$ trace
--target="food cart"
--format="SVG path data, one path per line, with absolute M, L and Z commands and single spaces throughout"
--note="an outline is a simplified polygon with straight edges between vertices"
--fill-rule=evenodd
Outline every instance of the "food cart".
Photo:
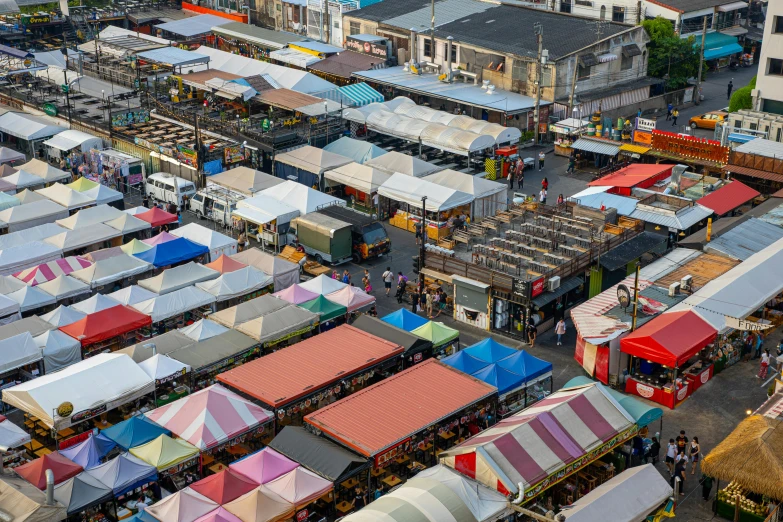
M 573 149 L 571 147 L 576 140 L 587 131 L 588 126 L 590 122 L 587 120 L 582 120 L 575 118 L 567 118 L 549 126 L 549 131 L 555 134 L 554 145 L 554 151 L 556 155 L 561 156 L 570 157 Z

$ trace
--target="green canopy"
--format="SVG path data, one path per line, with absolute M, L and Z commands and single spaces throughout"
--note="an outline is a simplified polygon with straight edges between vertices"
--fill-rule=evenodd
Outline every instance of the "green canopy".
M 598 383 L 597 386 L 602 386 L 612 397 L 616 401 L 635 419 L 636 423 L 640 428 L 648 425 L 662 417 L 663 413 L 661 408 L 650 406 L 635 398 Z M 566 388 L 596 383 L 596 382 L 584 376 L 578 376 L 568 381 L 562 388 Z
M 318 297 L 309 301 L 300 304 L 299 306 L 313 313 L 320 314 L 320 323 L 345 315 L 347 312 L 347 308 L 334 302 L 329 300 L 322 295 L 319 295 Z
M 440 322 L 429 321 L 425 324 L 411 331 L 412 334 L 429 341 L 433 343 L 433 347 L 438 347 L 448 343 L 458 338 L 460 332 L 447 326 Z

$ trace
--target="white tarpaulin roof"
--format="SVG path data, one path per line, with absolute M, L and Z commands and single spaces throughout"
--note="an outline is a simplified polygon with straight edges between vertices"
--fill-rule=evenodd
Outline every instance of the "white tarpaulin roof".
M 272 59 L 296 66 L 304 69 L 323 60 L 322 58 L 305 52 L 290 48 L 285 48 L 273 51 L 268 55 Z
M 3 178 L 3 180 L 15 186 L 17 191 L 31 187 L 43 186 L 46 182 L 44 179 L 29 173 L 19 168 L 15 173 Z
M 130 306 L 157 297 L 157 294 L 136 285 L 131 285 L 131 286 L 124 288 L 112 293 L 108 294 L 108 297 L 117 301 L 122 304 Z
M 0 422 L 0 451 L 8 451 L 9 449 L 19 447 L 31 441 L 30 434 L 7 419 Z M 3 497 L 7 501 L 11 501 L 7 497 Z M 31 520 L 28 518 L 24 518 L 20 520 Z M 18 520 L 11 516 L 12 520 Z
M 55 124 L 51 121 L 46 119 L 17 112 L 8 112 L 0 116 L 0 131 L 23 140 L 32 140 L 46 138 L 67 130 L 67 128 Z
M 61 170 L 44 161 L 34 158 L 24 164 L 14 168 L 16 168 L 37 176 L 43 179 L 47 182 L 53 182 L 72 179 L 72 174 L 69 172 Z
M 256 224 L 262 225 L 276 220 L 278 226 L 289 222 L 300 214 L 299 209 L 266 195 L 261 194 L 242 200 L 237 203 L 237 207 L 231 214 Z
M 62 232 L 63 228 L 53 223 L 47 223 L 26 229 L 22 231 L 9 233 L 10 234 L 0 235 L 0 251 L 14 246 L 27 244 L 34 241 L 39 242 L 48 237 L 56 235 Z
M 386 154 L 367 161 L 364 165 L 386 171 L 390 174 L 396 173 L 400 173 L 415 177 L 422 177 L 441 170 L 437 165 L 424 161 L 413 156 L 404 154 L 396 151 L 391 151 Z
M 494 520 L 511 513 L 507 499 L 504 495 L 481 484 L 443 465 L 439 464 L 431 468 L 426 469 L 418 473 L 415 478 L 420 479 L 428 479 L 436 481 L 447 487 L 462 500 L 474 516 L 478 522 L 489 520 Z
M 92 226 L 99 223 L 105 223 L 119 217 L 124 216 L 132 217 L 122 211 L 108 205 L 101 205 L 83 209 L 68 218 L 57 220 L 56 223 L 62 227 L 72 230 Z
M 722 275 L 712 280 L 683 301 L 671 308 L 669 312 L 693 310 L 706 320 L 720 333 L 727 330 L 725 316 L 743 319 L 755 311 L 762 305 L 783 291 L 783 278 L 780 271 L 783 266 L 783 238 L 746 260 Z
M 237 247 L 237 240 L 216 231 L 195 223 L 191 223 L 175 229 L 171 231 L 172 235 L 185 238 L 196 243 L 206 246 L 212 251 L 217 249 L 221 249 L 231 246 Z
M 224 301 L 251 293 L 265 287 L 273 282 L 273 278 L 263 272 L 249 266 L 244 268 L 231 272 L 222 275 L 216 279 L 201 283 L 196 283 L 196 287 L 215 296 L 218 302 Z
M 194 323 L 179 330 L 182 333 L 186 335 L 195 341 L 201 341 L 206 340 L 226 332 L 230 329 L 213 321 L 206 319 L 202 319 Z
M 119 305 L 120 303 L 105 295 L 101 294 L 97 294 L 87 299 L 71 305 L 71 308 L 86 314 L 92 314 Z
M 6 339 L 0 340 L 0 374 L 10 371 L 35 362 L 43 358 L 41 349 L 37 346 L 29 332 L 25 332 Z
M 190 262 L 183 265 L 167 269 L 157 276 L 139 281 L 138 285 L 143 288 L 161 295 L 167 294 L 195 284 L 204 281 L 220 277 L 220 272 L 194 262 Z
M 61 275 L 52 280 L 36 286 L 38 288 L 49 294 L 57 300 L 62 300 L 90 292 L 90 286 L 68 275 Z
M 338 184 L 342 184 L 353 188 L 365 193 L 370 194 L 376 192 L 380 186 L 391 177 L 390 173 L 379 169 L 353 162 L 331 170 L 327 170 L 324 174 L 325 178 Z
M 567 522 L 640 522 L 646 520 L 647 516 L 668 500 L 673 490 L 669 483 L 651 463 L 630 468 L 594 489 L 561 512 Z
M 105 285 L 115 281 L 146 272 L 152 269 L 154 266 L 132 255 L 123 254 L 109 258 L 100 260 L 86 268 L 72 272 L 70 276 L 90 285 L 93 288 Z
M 65 230 L 60 234 L 45 239 L 44 242 L 58 247 L 65 252 L 89 246 L 116 238 L 122 235 L 119 231 L 107 225 L 99 223 L 90 227 L 73 230 Z
M 215 302 L 215 297 L 210 294 L 192 286 L 188 286 L 179 290 L 145 301 L 144 301 L 131 306 L 140 312 L 150 316 L 153 323 L 158 322 L 183 313 L 187 311 L 196 309 L 210 304 Z
M 261 190 L 283 183 L 283 180 L 269 174 L 246 167 L 237 167 L 209 177 L 207 183 L 208 187 L 210 183 L 212 183 L 240 192 L 247 195 L 251 195 Z
M 345 206 L 345 201 L 339 199 L 328 195 L 296 182 L 288 180 L 281 184 L 264 190 L 259 195 L 270 197 L 297 209 L 302 214 L 306 214 L 328 205 L 332 204 L 336 204 Z
M 0 295 L 0 318 L 5 318 L 12 314 L 18 313 L 20 309 L 19 303 L 10 298 L 5 295 Z
M 62 250 L 56 246 L 36 241 L 31 241 L 30 243 L 21 245 L 14 246 L 0 250 L 0 275 L 9 275 L 15 273 L 24 269 L 46 263 L 61 258 Z
M 122 193 L 118 191 L 105 186 L 106 185 L 99 184 L 99 185 L 83 192 L 83 194 L 92 200 L 95 204 L 100 205 L 106 204 L 124 199 L 124 197 Z
M 70 210 L 90 205 L 95 202 L 90 197 L 67 186 L 60 183 L 55 183 L 50 186 L 42 189 L 34 191 L 37 193 L 44 196 Z
M 46 223 L 50 223 L 55 220 L 68 217 L 68 210 L 64 207 L 50 200 L 47 199 L 24 204 L 4 210 L 0 212 L 0 220 L 8 225 L 10 232 L 31 228 Z
M 52 296 L 36 287 L 27 286 L 23 288 L 7 295 L 7 297 L 13 299 L 19 304 L 21 312 L 24 312 L 47 306 L 56 303 L 56 299 Z
M 192 371 L 190 366 L 170 358 L 165 355 L 156 354 L 151 357 L 139 363 L 139 367 L 153 380 L 160 380 L 176 374 L 182 374 Z
M 424 180 L 452 189 L 467 193 L 478 199 L 494 195 L 501 192 L 505 194 L 507 188 L 506 184 L 493 181 L 480 177 L 448 169 L 425 177 Z
M 14 276 L 10 275 L 0 275 L 0 295 L 6 295 L 22 288 L 26 285 Z
M 122 215 L 114 219 L 104 222 L 108 225 L 118 230 L 124 234 L 128 234 L 142 230 L 151 229 L 151 224 L 134 216 L 124 212 L 121 212 Z
M 50 330 L 34 338 L 34 340 L 38 347 L 43 350 L 43 356 L 45 371 L 47 374 L 75 363 L 81 361 L 81 343 L 77 340 L 57 329 Z
M 44 144 L 62 151 L 67 151 L 79 147 L 82 152 L 87 152 L 91 149 L 103 149 L 103 144 L 102 139 L 78 130 L 65 130 L 44 142 Z
M 320 176 L 324 171 L 332 169 L 352 162 L 351 158 L 334 153 L 318 148 L 307 145 L 292 151 L 276 155 L 274 159 L 278 162 L 296 167 L 297 168 Z
M 465 205 L 469 205 L 475 198 L 470 194 L 442 186 L 420 178 L 414 178 L 398 173 L 393 176 L 379 188 L 378 193 L 382 196 L 417 207 L 421 206 L 423 196 L 427 196 L 426 205 L 426 211 L 438 212 Z
M 317 277 L 303 283 L 299 283 L 300 287 L 311 292 L 322 295 L 326 295 L 341 290 L 347 286 L 345 283 L 331 278 L 323 274 L 322 274 Z
M 80 311 L 64 305 L 61 305 L 51 312 L 50 312 L 39 317 L 56 327 L 66 326 L 74 323 L 87 316 L 86 314 Z
M 62 429 L 71 425 L 70 417 L 63 418 L 56 415 L 57 408 L 64 402 L 71 402 L 74 414 L 95 408 L 105 404 L 108 410 L 152 392 L 155 384 L 138 365 L 127 355 L 107 353 L 96 355 L 53 374 L 45 375 L 2 391 L 2 401 L 37 417 L 47 426 Z

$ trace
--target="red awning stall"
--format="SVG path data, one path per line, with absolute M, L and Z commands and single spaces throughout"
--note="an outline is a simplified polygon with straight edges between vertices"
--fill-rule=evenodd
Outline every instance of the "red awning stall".
M 716 339 L 717 331 L 694 311 L 686 310 L 662 314 L 621 340 L 621 351 L 634 357 L 632 366 L 633 372 L 626 382 L 626 392 L 635 394 L 673 408 L 711 378 L 713 374 L 713 365 L 708 358 L 697 357 L 701 351 Z
M 670 177 L 672 173 L 673 164 L 631 164 L 589 183 L 589 186 L 601 186 L 610 187 L 607 192 L 626 196 L 631 195 L 633 188 L 647 188 L 651 187 L 657 183 Z
M 141 313 L 127 306 L 119 305 L 90 314 L 76 322 L 60 328 L 63 332 L 80 341 L 82 348 L 82 357 L 88 357 L 107 348 L 112 351 L 141 342 L 136 337 L 136 333 L 139 329 L 151 325 L 151 317 Z
M 153 208 L 145 212 L 137 214 L 134 216 L 149 223 L 153 228 L 168 224 L 174 223 L 178 221 L 177 215 L 166 212 L 154 206 Z

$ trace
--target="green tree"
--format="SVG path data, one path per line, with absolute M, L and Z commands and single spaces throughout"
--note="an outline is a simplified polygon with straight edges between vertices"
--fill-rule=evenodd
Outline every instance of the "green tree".
M 754 76 L 748 85 L 733 92 L 730 99 L 729 112 L 735 112 L 744 109 L 752 109 L 753 106 L 752 101 L 752 91 L 756 86 L 756 76 Z
M 693 36 L 684 39 L 675 34 L 671 21 L 660 17 L 650 20 L 646 20 L 642 23 L 651 40 L 647 47 L 649 55 L 648 60 L 648 75 L 653 77 L 666 79 L 666 89 L 677 89 L 688 85 L 688 79 L 698 76 L 699 58 L 699 50 L 698 45 Z

